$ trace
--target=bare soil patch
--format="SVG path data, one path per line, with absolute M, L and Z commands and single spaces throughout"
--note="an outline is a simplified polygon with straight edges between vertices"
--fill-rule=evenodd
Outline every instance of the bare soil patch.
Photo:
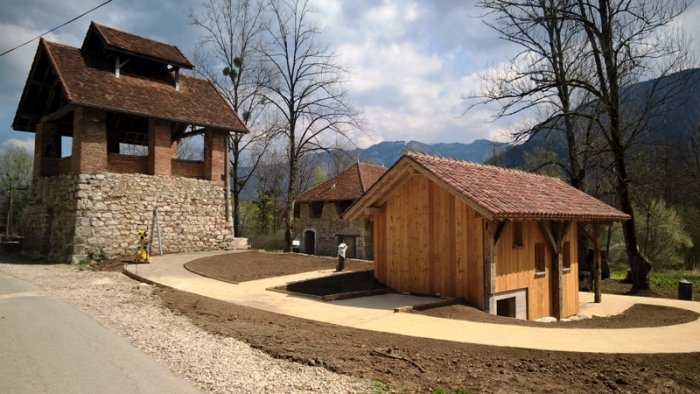
M 321 270 L 336 269 L 337 259 L 293 253 L 269 253 L 258 251 L 247 251 L 247 252 L 227 254 L 207 257 L 194 260 L 185 264 L 185 268 L 203 276 L 228 282 L 234 283 Z M 373 262 L 359 260 L 346 260 L 345 271 L 364 271 L 373 269 Z
M 579 328 L 612 329 L 666 326 L 685 323 L 696 320 L 700 317 L 696 312 L 678 308 L 644 304 L 636 304 L 621 314 L 609 317 L 595 317 L 587 319 L 546 323 L 542 323 L 492 315 L 467 305 L 458 304 L 454 305 L 443 306 L 420 311 L 414 311 L 410 312 L 434 317 L 463 320 L 486 323 L 503 324 L 544 328 Z
M 156 293 L 167 307 L 211 333 L 242 340 L 274 357 L 323 368 L 339 373 L 388 383 L 394 391 L 429 392 L 437 388 L 452 390 L 467 388 L 480 393 L 513 392 L 623 392 L 690 393 L 700 391 L 700 376 L 696 372 L 700 364 L 700 353 L 655 355 L 600 354 L 544 351 L 466 344 L 382 333 L 350 328 L 276 314 L 170 289 L 155 289 Z M 335 260 L 292 254 L 270 254 L 251 252 L 232 255 L 235 262 L 228 266 L 225 277 L 230 280 L 241 281 L 335 267 Z M 675 317 L 653 317 L 676 314 L 676 310 L 652 310 L 642 305 L 616 323 L 620 327 L 638 327 L 643 320 L 646 326 L 670 324 Z M 331 281 L 340 275 L 330 275 L 315 284 L 325 292 L 340 292 L 341 288 L 333 286 Z M 594 328 L 604 328 L 606 319 L 589 319 Z M 357 289 L 343 286 L 342 290 Z M 478 318 L 486 318 L 482 311 Z
M 696 372 L 700 364 L 700 353 L 655 355 L 595 354 L 545 351 L 466 344 L 366 331 L 276 314 L 170 289 L 155 289 L 156 293 L 168 308 L 189 318 L 193 323 L 214 334 L 242 340 L 274 357 L 325 368 L 332 371 L 387 383 L 397 391 L 405 389 L 411 392 L 429 392 L 437 387 L 452 390 L 467 388 L 479 393 L 514 392 L 619 392 L 688 393 L 700 391 L 700 376 Z M 398 359 L 381 356 L 380 352 L 395 355 Z

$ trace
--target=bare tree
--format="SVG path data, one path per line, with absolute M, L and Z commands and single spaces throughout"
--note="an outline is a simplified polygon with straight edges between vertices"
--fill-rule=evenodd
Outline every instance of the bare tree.
M 350 130 L 359 128 L 359 114 L 347 103 L 347 92 L 344 87 L 346 71 L 336 63 L 334 55 L 330 48 L 320 42 L 320 30 L 311 19 L 308 0 L 272 0 L 270 7 L 272 16 L 268 30 L 268 41 L 264 47 L 263 54 L 265 60 L 272 68 L 272 77 L 265 85 L 265 97 L 283 118 L 284 126 L 280 132 L 286 144 L 288 167 L 285 232 L 285 250 L 290 252 L 294 231 L 294 208 L 297 191 L 298 164 L 301 158 L 311 152 L 325 150 L 330 136 L 347 137 Z
M 27 191 L 32 181 L 32 174 L 33 162 L 31 154 L 21 147 L 14 146 L 8 148 L 0 153 L 0 214 L 2 218 L 6 220 L 5 225 L 5 235 L 8 239 L 14 236 L 17 223 L 21 223 L 23 219 L 25 209 L 29 202 L 29 194 Z
M 577 81 L 584 78 L 585 69 L 581 66 L 576 54 L 580 53 L 583 44 L 581 28 L 568 16 L 576 6 L 575 0 L 483 0 L 478 5 L 487 10 L 488 14 L 495 17 L 495 23 L 486 23 L 501 35 L 501 39 L 520 45 L 521 51 L 510 60 L 506 69 L 495 75 L 484 77 L 486 82 L 482 94 L 485 103 L 496 102 L 501 105 L 498 117 L 513 115 L 532 108 L 543 114 L 540 122 L 515 134 L 516 141 L 529 138 L 544 130 L 563 132 L 568 155 L 565 170 L 571 186 L 584 190 L 585 169 L 581 162 L 581 143 L 577 139 L 575 120 Z
M 195 57 L 198 72 L 212 81 L 224 95 L 230 104 L 250 131 L 248 135 L 236 133 L 230 136 L 228 142 L 231 169 L 229 189 L 232 193 L 234 234 L 241 235 L 240 204 L 241 193 L 259 164 L 266 147 L 269 142 L 270 130 L 275 127 L 270 118 L 264 116 L 265 101 L 261 95 L 261 87 L 268 74 L 258 56 L 264 26 L 265 4 L 262 0 L 207 0 L 204 5 L 204 12 L 200 15 L 190 11 L 191 24 L 200 28 L 203 32 Z
M 640 251 L 637 237 L 630 171 L 630 149 L 647 129 L 651 108 L 669 100 L 680 86 L 660 86 L 661 78 L 681 69 L 687 64 L 687 50 L 677 36 L 667 34 L 670 22 L 687 8 L 687 2 L 672 0 L 632 1 L 622 0 L 577 0 L 577 10 L 572 12 L 571 17 L 584 28 L 587 40 L 586 51 L 580 55 L 580 59 L 590 59 L 590 68 L 595 71 L 594 78 L 582 84 L 582 88 L 594 97 L 599 108 L 593 120 L 598 126 L 608 145 L 614 166 L 616 193 L 621 209 L 632 217 L 623 224 L 625 246 L 631 270 L 632 291 L 649 289 L 648 274 L 652 266 Z M 645 78 L 658 77 L 645 98 L 631 97 L 633 90 L 627 88 Z
M 285 152 L 277 150 L 277 146 L 267 150 L 255 175 L 254 176 L 256 180 L 258 193 L 263 192 L 270 198 L 274 205 L 273 226 L 273 231 L 277 230 L 282 222 L 281 217 L 286 205 L 286 180 L 287 174 L 286 167 Z
M 359 161 L 359 159 L 355 149 L 358 148 L 350 141 L 340 141 L 336 144 L 335 148 L 329 151 L 328 177 L 334 177 L 346 168 L 354 163 Z
M 177 145 L 176 152 L 177 158 L 183 160 L 202 161 L 204 158 L 203 135 L 199 134 L 199 135 L 190 136 L 187 138 L 183 138 L 179 140 Z
M 564 129 L 569 157 L 568 175 L 572 185 L 585 190 L 587 163 L 581 160 L 594 159 L 595 174 L 612 175 L 616 203 L 633 218 L 623 225 L 626 249 L 632 273 L 633 291 L 648 289 L 649 263 L 639 250 L 635 226 L 630 165 L 639 151 L 633 148 L 641 142 L 660 106 L 670 106 L 683 85 L 681 79 L 662 79 L 688 65 L 685 44 L 669 27 L 669 23 L 687 7 L 686 1 L 660 0 L 635 1 L 623 0 L 485 0 L 480 4 L 497 16 L 496 23 L 492 25 L 505 39 L 519 45 L 524 49 L 512 60 L 509 68 L 484 95 L 487 102 L 496 101 L 503 103 L 499 116 L 511 115 L 527 109 L 535 108 L 548 110 L 545 120 L 520 135 L 527 136 L 540 129 Z M 592 152 L 586 151 L 602 139 L 610 167 L 601 164 L 601 149 L 597 145 Z M 653 78 L 644 88 L 633 86 L 642 80 Z M 598 179 L 594 187 L 598 190 L 604 181 Z

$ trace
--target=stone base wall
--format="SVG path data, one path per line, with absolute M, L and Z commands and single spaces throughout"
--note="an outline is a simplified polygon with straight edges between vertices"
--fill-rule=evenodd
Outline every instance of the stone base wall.
M 300 209 L 300 217 L 297 221 L 297 234 L 301 235 L 300 252 L 309 253 L 305 249 L 306 241 L 305 237 L 309 230 L 313 232 L 315 237 L 315 255 L 330 256 L 337 256 L 338 235 L 343 235 L 346 243 L 353 251 L 349 249 L 347 253 L 347 258 L 356 258 L 369 260 L 373 259 L 372 247 L 373 241 L 372 224 L 364 221 L 349 221 L 341 219 L 335 204 L 331 202 L 324 204 L 323 211 L 320 218 L 311 218 L 309 204 L 301 202 Z
M 77 177 L 67 176 L 41 178 L 33 184 L 29 203 L 25 213 L 23 254 L 33 258 L 43 258 L 53 262 L 63 262 L 70 261 L 73 251 L 76 217 L 76 206 L 75 195 L 78 182 Z
M 223 189 L 210 181 L 179 177 L 107 173 L 95 174 L 65 175 L 35 179 L 26 218 L 23 252 L 27 255 L 59 262 L 78 261 L 90 251 L 97 253 L 102 250 L 110 257 L 124 256 L 129 258 L 134 256 L 138 239 L 138 231 L 148 226 L 149 232 L 156 230 L 151 227 L 154 207 L 159 209 L 163 253 L 173 253 L 233 248 L 234 242 L 230 224 L 225 221 L 224 194 Z M 152 251 L 154 255 L 158 249 L 157 237 L 154 232 Z

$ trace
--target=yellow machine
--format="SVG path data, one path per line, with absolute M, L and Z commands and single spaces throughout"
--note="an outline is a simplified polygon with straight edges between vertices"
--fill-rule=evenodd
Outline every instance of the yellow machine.
M 147 238 L 147 234 L 148 228 L 144 230 L 139 230 L 139 241 L 137 246 L 136 261 L 138 263 L 149 263 L 149 251 Z

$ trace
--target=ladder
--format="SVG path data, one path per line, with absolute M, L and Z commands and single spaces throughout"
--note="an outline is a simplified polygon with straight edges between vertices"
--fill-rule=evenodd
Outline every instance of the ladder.
M 157 208 L 154 208 L 153 211 L 151 229 L 155 229 L 157 233 L 157 237 L 159 248 L 159 255 L 163 255 L 162 241 L 161 234 L 161 228 L 160 223 L 159 212 Z M 149 255 L 152 255 L 152 247 L 153 243 L 154 231 L 152 230 L 149 236 L 148 249 Z

